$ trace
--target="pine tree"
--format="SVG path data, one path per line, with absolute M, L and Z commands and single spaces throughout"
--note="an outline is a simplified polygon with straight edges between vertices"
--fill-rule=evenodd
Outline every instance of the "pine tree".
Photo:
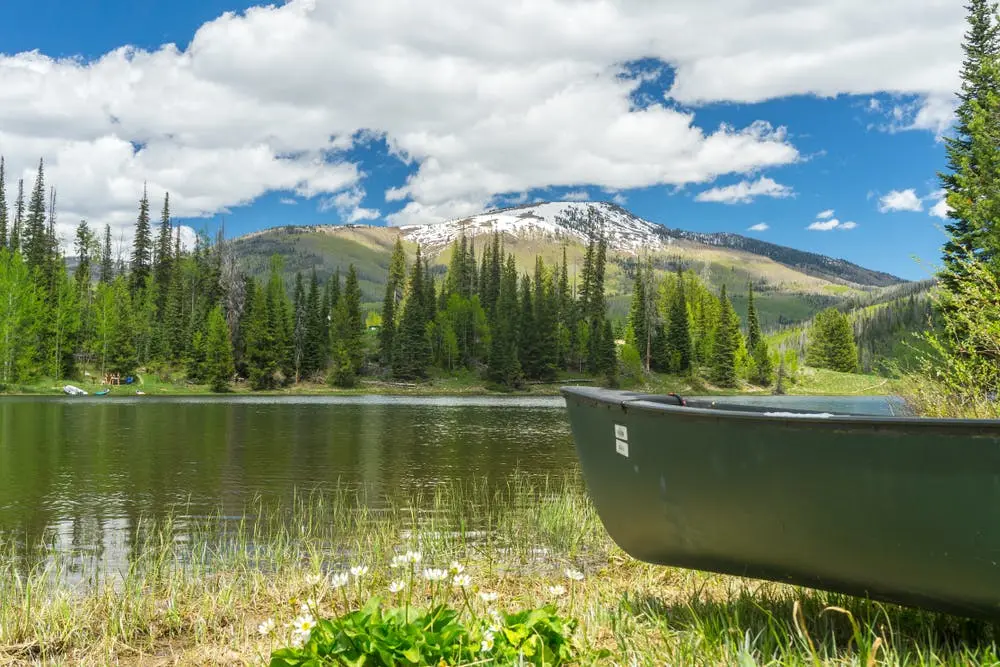
M 560 334 L 559 319 L 560 297 L 553 283 L 552 277 L 539 255 L 536 259 L 534 278 L 534 321 L 538 337 L 537 377 L 542 380 L 551 380 L 555 378 L 559 357 L 559 340 Z
M 9 227 L 9 223 L 8 210 L 6 198 L 6 185 L 5 162 L 4 157 L 0 155 L 0 249 L 8 247 Z
M 339 301 L 335 318 L 335 325 L 337 329 L 337 340 L 346 352 L 350 361 L 352 373 L 356 375 L 362 367 L 364 359 L 363 338 L 364 325 L 361 309 L 361 292 L 355 267 L 352 263 L 349 267 L 342 296 Z
M 494 315 L 495 323 L 491 328 L 491 342 L 488 373 L 490 380 L 502 387 L 513 388 L 520 386 L 522 379 L 521 365 L 518 356 L 517 324 L 518 320 L 518 283 L 515 259 L 510 255 L 497 285 L 498 289 Z
M 710 377 L 713 383 L 721 387 L 735 387 L 737 383 L 736 355 L 740 333 L 738 320 L 732 304 L 727 295 L 725 285 L 723 285 L 720 295 L 721 308 L 713 342 Z
M 205 374 L 213 392 L 223 392 L 228 390 L 230 382 L 235 372 L 231 337 L 229 327 L 221 306 L 216 306 L 209 314 L 207 325 L 207 332 L 204 345 L 205 353 Z
M 99 281 L 102 283 L 110 283 L 114 277 L 114 267 L 112 257 L 112 241 L 110 224 L 105 226 L 104 240 L 100 247 L 101 254 L 100 261 Z
M 633 291 L 629 316 L 629 323 L 633 338 L 633 342 L 640 355 L 644 369 L 649 372 L 652 354 L 652 340 L 653 332 L 649 327 L 649 317 L 647 310 L 646 282 L 644 276 L 641 262 L 637 262 L 633 285 Z
M 158 301 L 157 305 L 161 318 L 165 307 L 171 270 L 173 238 L 169 199 L 169 193 L 165 193 L 157 239 L 155 247 L 153 271 L 158 288 Z
M 676 280 L 677 284 L 672 296 L 669 313 L 669 325 L 667 329 L 665 341 L 669 370 L 675 373 L 685 373 L 691 370 L 694 357 L 683 272 L 678 266 Z
M 18 179 L 18 193 L 15 201 L 14 218 L 9 237 L 9 246 L 12 252 L 23 251 L 22 243 L 23 241 L 23 228 L 25 212 L 24 185 L 23 179 Z
M 425 377 L 431 360 L 431 349 L 426 330 L 426 311 L 423 301 L 426 295 L 424 284 L 424 273 L 420 249 L 418 245 L 415 261 L 411 271 L 407 295 L 403 305 L 403 310 L 399 328 L 394 338 L 394 351 L 392 369 L 394 377 L 402 379 L 415 379 Z
M 769 348 L 765 340 L 762 336 L 751 350 L 752 358 L 752 362 L 751 381 L 760 386 L 767 386 L 772 382 L 774 370 Z
M 324 332 L 323 321 L 325 314 L 322 306 L 317 273 L 313 268 L 310 279 L 309 289 L 306 301 L 307 319 L 306 327 L 307 331 L 303 362 L 303 375 L 312 376 L 323 368 L 325 355 L 324 351 L 326 338 Z
M 49 252 L 49 244 L 46 226 L 46 210 L 45 201 L 44 170 L 43 162 L 40 160 L 34 187 L 29 201 L 27 215 L 22 233 L 21 244 L 26 263 L 31 271 L 45 271 Z
M 518 355 L 525 377 L 529 379 L 538 379 L 540 362 L 539 356 L 539 333 L 535 319 L 535 310 L 533 299 L 531 282 L 526 274 L 521 277 L 520 300 L 520 315 L 517 322 Z
M 276 387 L 275 376 L 278 370 L 277 354 L 274 343 L 275 335 L 268 323 L 267 300 L 263 289 L 255 280 L 248 287 L 247 305 L 241 325 L 242 336 L 246 342 L 245 360 L 247 376 L 253 389 L 266 389 Z
M 61 263 L 57 268 L 56 285 L 47 304 L 47 329 L 46 334 L 48 353 L 47 371 L 50 377 L 58 379 L 70 376 L 72 372 L 74 343 L 81 324 L 81 315 L 78 289 L 67 273 L 65 265 Z
M 306 296 L 301 272 L 297 272 L 295 278 L 293 305 L 294 320 L 293 333 L 293 354 L 296 384 L 300 382 L 302 368 L 307 346 L 309 317 L 307 309 Z
M 27 378 L 31 373 L 31 361 L 35 355 L 35 346 L 42 305 L 34 279 L 20 254 L 15 253 L 8 249 L 0 248 L 0 296 L 0 346 L 0 385 L 10 384 Z
M 74 243 L 74 248 L 78 262 L 75 274 L 78 292 L 82 293 L 89 288 L 92 277 L 92 256 L 94 240 L 93 235 L 86 220 L 81 220 L 77 227 Z
M 145 283 L 151 271 L 152 243 L 148 195 L 144 185 L 143 197 L 140 201 L 140 206 L 136 224 L 131 261 L 131 286 L 133 293 L 137 292 Z
M 271 377 L 272 386 L 281 386 L 287 383 L 294 373 L 292 356 L 293 342 L 293 319 L 287 294 L 282 277 L 283 257 L 274 254 L 270 261 L 271 267 L 265 295 L 266 322 L 273 342 L 273 351 L 276 368 Z
M 390 263 L 385 295 L 383 302 L 381 327 L 379 333 L 379 346 L 382 363 L 387 365 L 391 364 L 394 350 L 394 338 L 397 326 L 396 322 L 398 307 L 402 299 L 406 276 L 406 266 L 405 255 L 400 238 L 397 236 Z
M 806 363 L 811 366 L 845 372 L 856 372 L 858 365 L 857 349 L 852 328 L 847 315 L 834 308 L 829 308 L 815 315 L 810 332 Z
M 752 283 L 748 283 L 747 339 L 747 348 L 754 351 L 762 337 L 761 330 L 755 306 L 753 287 Z
M 614 333 L 610 319 L 605 319 L 603 331 L 600 339 L 602 343 L 602 353 L 601 364 L 605 378 L 605 382 L 608 387 L 616 387 L 618 383 L 618 363 L 617 359 L 615 338 Z
M 978 106 L 1000 86 L 997 70 L 988 66 L 1000 53 L 1000 30 L 995 22 L 997 4 L 989 0 L 970 0 L 967 10 L 968 29 L 963 43 L 964 59 L 961 72 L 962 83 L 956 117 L 955 137 L 945 137 L 949 171 L 938 174 L 950 208 L 948 215 L 950 222 L 945 226 L 950 236 L 944 248 L 944 270 L 940 277 L 944 286 L 952 292 L 960 288 L 959 284 L 966 274 L 963 264 L 970 254 L 980 254 L 982 248 L 980 239 L 982 220 L 976 219 L 975 212 L 963 204 L 974 202 L 981 193 L 973 192 L 975 176 L 980 169 L 973 137 L 973 125 Z M 994 117 L 987 122 L 995 129 L 998 120 Z

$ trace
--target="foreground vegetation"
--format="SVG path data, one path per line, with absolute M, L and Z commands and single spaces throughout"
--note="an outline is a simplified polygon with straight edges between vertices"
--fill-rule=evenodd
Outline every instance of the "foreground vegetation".
M 253 503 L 243 517 L 140 524 L 127 564 L 80 562 L 65 554 L 51 554 L 8 543 L 0 560 L 0 663 L 77 664 L 261 664 L 275 651 L 293 645 L 293 621 L 304 617 L 303 604 L 314 619 L 335 618 L 377 596 L 392 606 L 406 601 L 389 587 L 404 576 L 392 565 L 408 552 L 420 552 L 422 561 L 415 571 L 412 608 L 424 609 L 434 591 L 464 610 L 463 592 L 449 585 L 447 593 L 424 579 L 423 569 L 448 570 L 457 562 L 469 578 L 463 587 L 472 614 L 548 608 L 571 641 L 576 664 L 705 664 L 756 665 L 775 664 L 946 665 L 995 664 L 1000 658 L 992 625 L 769 583 L 648 565 L 627 557 L 609 539 L 577 478 L 546 480 L 516 476 L 495 490 L 480 482 L 442 486 L 406 502 L 368 504 L 363 494 L 337 490 L 300 495 L 284 506 Z

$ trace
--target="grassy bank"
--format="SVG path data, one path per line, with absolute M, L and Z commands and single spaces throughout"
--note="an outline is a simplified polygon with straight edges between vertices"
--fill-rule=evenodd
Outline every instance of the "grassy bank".
M 421 382 L 401 382 L 364 378 L 353 388 L 345 389 L 314 382 L 303 382 L 280 390 L 255 392 L 245 383 L 233 385 L 230 395 L 273 395 L 277 396 L 348 395 L 443 396 L 524 395 L 540 396 L 557 395 L 564 384 L 579 384 L 585 386 L 601 386 L 602 379 L 582 374 L 563 374 L 553 382 L 528 384 L 516 391 L 503 391 L 491 386 L 473 373 L 460 375 L 438 375 Z M 882 395 L 897 392 L 899 381 L 872 375 L 854 374 L 804 367 L 798 371 L 794 382 L 786 382 L 786 393 L 793 395 Z M 652 373 L 640 380 L 622 378 L 619 388 L 652 393 L 676 393 L 692 395 L 770 394 L 773 388 L 756 387 L 746 384 L 736 389 L 718 388 L 698 378 Z M 192 384 L 181 381 L 164 381 L 153 375 L 139 375 L 139 383 L 111 388 L 113 395 L 132 396 L 138 389 L 151 396 L 184 396 L 212 394 L 208 385 Z M 68 384 L 79 386 L 91 393 L 102 387 L 74 380 L 42 379 L 26 385 L 13 385 L 0 389 L 0 395 L 62 395 L 62 388 Z
M 567 594 L 554 600 L 562 613 L 580 619 L 575 639 L 583 657 L 603 648 L 611 652 L 600 664 L 838 665 L 843 664 L 996 664 L 1000 657 L 990 625 L 774 584 L 643 564 L 626 556 L 610 541 L 577 479 L 532 483 L 518 476 L 496 491 L 476 483 L 445 486 L 412 501 L 367 511 L 353 492 L 332 491 L 301 496 L 284 507 L 250 506 L 242 521 L 205 520 L 183 532 L 172 522 L 144 526 L 131 564 L 117 572 L 55 555 L 26 570 L 24 548 L 7 545 L 0 561 L 0 663 L 77 664 L 261 664 L 273 649 L 289 642 L 286 626 L 306 599 L 330 617 L 360 604 L 372 594 L 385 594 L 393 555 L 419 549 L 426 567 L 464 563 L 476 589 L 498 593 L 497 608 L 521 608 L 553 601 L 552 585 L 565 586 Z M 330 589 L 330 575 L 356 565 L 369 566 L 368 574 L 338 592 Z M 273 617 L 276 632 L 262 637 L 257 627 Z M 583 571 L 583 581 L 567 581 L 566 567 Z

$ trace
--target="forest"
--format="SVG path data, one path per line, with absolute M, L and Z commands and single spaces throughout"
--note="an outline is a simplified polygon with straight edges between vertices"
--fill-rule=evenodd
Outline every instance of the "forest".
M 0 294 L 6 295 L 0 307 L 0 385 L 14 386 L 40 379 L 89 379 L 103 383 L 140 374 L 153 374 L 164 380 L 210 385 L 215 392 L 243 384 L 254 390 L 275 390 L 305 381 L 351 388 L 362 376 L 412 382 L 443 374 L 471 373 L 495 388 L 508 389 L 555 381 L 568 372 L 602 380 L 608 386 L 639 380 L 651 372 L 700 377 L 720 387 L 736 387 L 745 382 L 767 387 L 798 363 L 772 350 L 761 332 L 750 285 L 745 317 L 738 316 L 724 288 L 714 295 L 691 270 L 665 274 L 655 271 L 649 259 L 637 261 L 628 316 L 612 323 L 604 290 L 607 244 L 602 230 L 591 220 L 581 277 L 570 284 L 565 249 L 561 263 L 548 265 L 539 257 L 530 271 L 505 252 L 502 235 L 494 234 L 478 249 L 464 236 L 453 243 L 448 271 L 439 281 L 419 246 L 411 263 L 399 239 L 393 253 L 380 312 L 364 312 L 355 266 L 349 265 L 321 284 L 314 269 L 286 285 L 280 256 L 272 256 L 268 277 L 259 280 L 238 263 L 226 238 L 199 236 L 193 248 L 182 247 L 179 227 L 171 220 L 169 194 L 165 197 L 158 225 L 152 223 L 148 195 L 142 193 L 130 253 L 115 256 L 110 226 L 99 233 L 81 220 L 74 238 L 75 269 L 70 273 L 56 233 L 56 190 L 46 188 L 42 161 L 26 203 L 23 180 L 10 216 L 0 159 Z M 812 355 L 816 364 L 848 371 L 852 368 Z

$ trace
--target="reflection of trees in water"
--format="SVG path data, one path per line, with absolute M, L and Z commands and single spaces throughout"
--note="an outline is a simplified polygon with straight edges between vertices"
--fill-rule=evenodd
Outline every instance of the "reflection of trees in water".
M 267 504 L 290 504 L 296 492 L 337 486 L 364 489 L 370 505 L 385 497 L 429 499 L 429 491 L 443 481 L 483 479 L 500 486 L 514 469 L 530 475 L 563 474 L 576 460 L 562 409 L 415 405 L 369 398 L 353 403 L 313 401 L 207 400 L 164 401 L 112 399 L 97 400 L 21 400 L 0 402 L 0 542 L 15 541 L 25 564 L 44 557 L 44 542 L 81 559 L 107 558 L 112 560 L 134 558 L 144 541 L 143 534 L 171 515 L 178 516 L 177 539 L 187 539 L 190 526 L 217 512 L 233 517 L 242 514 L 248 502 L 257 497 Z

